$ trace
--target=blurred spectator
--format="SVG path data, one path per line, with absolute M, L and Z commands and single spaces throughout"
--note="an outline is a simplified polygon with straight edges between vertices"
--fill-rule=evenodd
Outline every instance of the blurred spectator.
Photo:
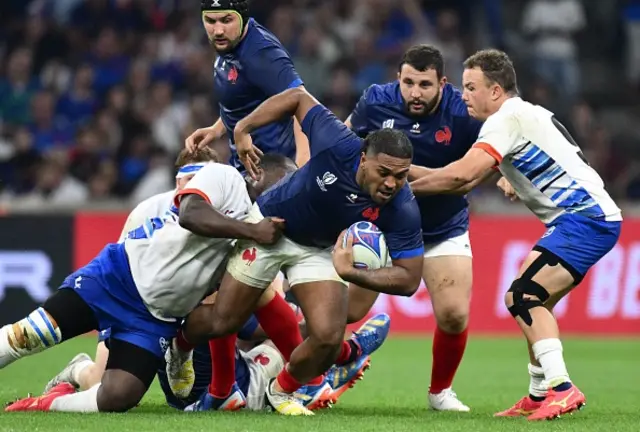
M 26 195 L 25 202 L 32 204 L 39 204 L 76 205 L 84 203 L 88 197 L 88 190 L 80 181 L 73 178 L 66 170 L 66 166 L 62 162 L 52 159 L 45 159 L 38 167 L 34 189 Z
M 93 69 L 88 65 L 83 65 L 75 71 L 75 76 L 70 90 L 61 96 L 58 101 L 57 110 L 58 114 L 64 118 L 69 123 L 75 125 L 79 125 L 90 120 L 98 106 L 98 102 L 92 89 L 94 74 Z
M 9 58 L 5 70 L 4 77 L 0 79 L 0 115 L 5 125 L 22 125 L 27 123 L 30 118 L 30 112 L 31 98 L 39 88 L 39 82 L 37 78 L 32 72 L 32 52 L 27 48 L 19 48 L 12 53 Z
M 173 186 L 172 160 L 192 130 L 212 124 L 218 116 L 212 85 L 212 70 L 215 53 L 208 44 L 195 0 L 29 0 L 0 2 L 0 194 L 15 201 L 23 197 L 33 203 L 60 202 L 74 204 L 122 199 L 132 203 Z M 507 50 L 516 63 L 521 95 L 552 110 L 564 122 L 617 197 L 640 198 L 640 162 L 634 159 L 640 138 L 636 125 L 640 114 L 632 88 L 640 91 L 639 0 L 620 2 L 588 2 L 584 0 L 482 0 L 274 0 L 270 2 L 253 2 L 256 18 L 279 37 L 291 55 L 307 88 L 344 121 L 367 86 L 396 79 L 398 60 L 409 44 L 431 43 L 443 51 L 447 79 L 455 85 L 460 85 L 464 57 L 490 44 Z M 223 138 L 214 144 L 222 158 L 228 157 L 227 141 Z M 496 188 L 492 184 L 474 194 L 483 198 Z
M 44 152 L 55 146 L 61 146 L 65 147 L 71 144 L 72 138 L 72 134 L 71 127 L 65 119 L 56 114 L 55 108 L 56 104 L 55 95 L 48 91 L 41 91 L 35 94 L 31 101 L 31 122 L 29 128 L 34 140 L 34 146 L 37 151 Z
M 320 57 L 320 50 L 322 41 L 325 36 L 320 28 L 314 25 L 310 25 L 305 27 L 301 35 L 297 55 L 293 59 L 297 72 L 304 77 L 305 87 L 313 94 L 322 94 L 326 87 L 328 72 L 328 64 L 322 61 Z
M 582 4 L 577 0 L 531 0 L 525 9 L 522 26 L 525 33 L 531 37 L 533 44 L 533 67 L 537 74 L 554 87 L 556 91 L 564 97 L 571 98 L 575 97 L 580 89 L 580 68 L 578 62 L 578 48 L 574 39 L 575 33 L 583 29 L 586 25 L 584 12 Z
M 640 0 L 629 0 L 623 11 L 626 27 L 628 45 L 627 60 L 627 74 L 630 82 L 637 87 L 640 87 Z

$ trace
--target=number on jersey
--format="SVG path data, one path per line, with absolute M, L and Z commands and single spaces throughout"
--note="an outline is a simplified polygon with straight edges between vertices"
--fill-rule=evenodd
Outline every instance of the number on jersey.
M 151 218 L 147 218 L 143 224 L 137 228 L 129 232 L 125 238 L 134 240 L 141 239 L 149 239 L 153 237 L 154 232 L 162 228 L 169 221 L 177 222 L 177 215 L 171 211 L 167 211 L 162 218 L 158 217 Z
M 564 125 L 553 116 L 552 115 L 551 120 L 553 124 L 564 137 L 568 142 L 577 148 L 577 154 L 583 162 L 584 162 L 588 165 L 590 165 L 577 143 L 569 132 Z

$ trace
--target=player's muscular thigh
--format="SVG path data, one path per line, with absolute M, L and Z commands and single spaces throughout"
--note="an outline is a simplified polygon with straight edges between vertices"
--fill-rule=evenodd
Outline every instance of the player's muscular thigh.
M 429 292 L 435 317 L 439 328 L 448 333 L 456 334 L 462 332 L 466 327 L 468 322 L 472 281 L 472 258 L 465 256 L 439 256 L 424 258 L 423 278 Z

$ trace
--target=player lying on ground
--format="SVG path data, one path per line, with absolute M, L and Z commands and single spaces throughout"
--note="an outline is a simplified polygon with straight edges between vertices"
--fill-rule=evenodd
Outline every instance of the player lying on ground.
M 187 149 L 193 150 L 197 146 L 208 146 L 227 132 L 231 153 L 231 164 L 237 168 L 242 169 L 235 147 L 233 131 L 237 123 L 251 112 L 266 99 L 287 89 L 302 86 L 303 82 L 296 71 L 289 55 L 279 40 L 271 32 L 251 18 L 248 0 L 201 0 L 202 23 L 211 46 L 217 53 L 213 74 L 213 89 L 219 104 L 220 117 L 212 126 L 196 130 L 186 140 Z M 280 119 L 253 132 L 254 144 L 265 153 L 277 153 L 294 159 L 298 166 L 302 166 L 309 158 L 308 142 L 297 121 L 291 117 Z
M 276 155 L 281 161 L 276 171 L 262 171 L 259 183 L 250 184 L 232 167 L 211 162 L 200 169 L 177 195 L 175 203 L 180 209 L 174 207 L 161 218 L 147 219 L 143 225 L 130 232 L 122 243 L 107 245 L 94 260 L 65 279 L 60 288 L 40 307 L 24 319 L 0 328 L 0 367 L 3 368 L 14 361 L 93 330 L 111 329 L 109 358 L 101 382 L 85 391 L 71 394 L 69 386 L 64 384 L 55 387 L 42 397 L 22 399 L 8 407 L 8 411 L 32 410 L 81 412 L 104 411 L 126 411 L 138 403 L 149 388 L 164 354 L 184 317 L 201 302 L 221 273 L 236 238 L 252 238 L 262 243 L 273 243 L 281 235 L 277 221 L 266 219 L 257 224 L 243 222 L 252 202 L 263 190 L 276 182 L 287 172 L 296 169 L 292 161 Z M 206 224 L 196 224 L 203 212 L 207 215 Z
M 306 384 L 308 392 L 316 394 L 323 386 L 323 375 L 334 362 L 347 363 L 360 356 L 343 339 L 347 315 L 347 283 L 352 282 L 376 291 L 399 295 L 412 295 L 420 285 L 423 248 L 418 207 L 407 183 L 412 154 L 412 145 L 402 132 L 387 129 L 373 132 L 363 141 L 304 90 L 290 89 L 267 100 L 236 126 L 235 138 L 239 156 L 251 175 L 255 175 L 258 158 L 248 133 L 277 119 L 293 115 L 297 117 L 310 142 L 311 160 L 260 197 L 247 219 L 252 222 L 277 215 L 285 220 L 284 238 L 273 247 L 265 248 L 254 242 L 238 242 L 227 267 L 215 305 L 203 305 L 190 314 L 179 336 L 194 344 L 218 337 L 227 347 L 227 356 L 232 357 L 235 344 L 234 334 L 261 301 L 262 292 L 282 268 L 305 316 L 309 335 L 303 342 L 287 329 L 278 332 L 279 341 L 271 337 L 282 353 L 288 357 L 281 347 L 289 344 L 290 361 L 267 389 L 267 398 L 278 412 L 288 415 L 308 415 L 312 414 L 293 394 Z M 351 247 L 342 247 L 341 232 L 354 223 L 366 219 L 374 222 L 384 232 L 393 262 L 392 267 L 369 271 L 354 268 Z M 235 394 L 230 378 L 222 389 Z M 331 249 L 336 243 L 340 245 L 332 254 Z
M 246 405 L 238 406 L 237 409 L 244 407 L 250 410 L 263 410 L 269 406 L 265 396 L 265 389 L 271 379 L 275 378 L 284 366 L 284 359 L 273 343 L 265 339 L 266 335 L 258 328 L 253 333 L 252 339 L 262 343 L 245 352 L 236 347 L 234 354 L 235 362 L 235 380 L 239 390 L 245 397 Z M 168 404 L 175 408 L 190 411 L 201 411 L 200 404 L 206 399 L 201 396 L 208 394 L 215 360 L 211 357 L 208 344 L 196 346 L 193 353 L 193 359 L 195 382 L 190 393 L 183 398 L 176 397 L 170 387 L 164 367 L 158 370 L 158 379 Z M 335 382 L 342 381 L 352 383 L 362 378 L 359 365 L 354 363 L 338 368 L 335 373 L 327 375 L 326 382 Z M 364 323 L 356 333 L 366 333 L 370 327 L 381 321 L 390 322 L 387 314 L 378 314 Z M 238 334 L 239 339 L 252 333 L 252 324 L 244 326 Z M 295 395 L 306 403 L 310 397 L 304 391 Z M 348 385 L 338 390 L 342 392 L 348 389 Z M 384 342 L 385 332 L 379 346 Z M 366 360 L 368 365 L 369 359 L 367 355 Z
M 505 303 L 527 339 L 529 350 L 530 393 L 509 409 L 495 415 L 502 416 L 528 415 L 529 420 L 551 419 L 578 409 L 585 403 L 585 396 L 570 380 L 563 357 L 558 325 L 552 313 L 553 307 L 581 281 L 588 270 L 614 247 L 619 237 L 622 218 L 620 210 L 605 190 L 601 178 L 587 163 L 580 149 L 564 126 L 557 121 L 552 112 L 524 101 L 517 95 L 516 76 L 512 63 L 504 52 L 486 49 L 475 54 L 465 61 L 463 98 L 472 116 L 484 121 L 477 144 L 460 160 L 440 169 L 423 170 L 422 177 L 411 184 L 416 195 L 442 193 L 460 189 L 471 190 L 488 170 L 497 167 L 513 187 L 517 195 L 548 228 L 521 266 L 518 277 L 505 295 Z
M 185 149 L 181 151 L 175 162 L 176 175 L 175 180 L 176 185 L 174 190 L 152 196 L 139 203 L 131 212 L 127 218 L 120 236 L 118 242 L 122 242 L 130 231 L 142 225 L 146 219 L 160 218 L 171 208 L 175 194 L 184 188 L 188 182 L 206 162 L 220 162 L 217 155 L 212 149 L 205 147 L 192 152 Z M 72 380 L 77 383 L 77 387 L 83 390 L 89 389 L 100 382 L 106 366 L 109 351 L 105 344 L 111 333 L 109 329 L 98 332 L 98 342 L 94 361 L 87 353 L 81 353 L 74 357 L 61 372 L 49 382 L 45 388 L 45 393 L 61 382 Z
M 477 138 L 482 123 L 469 115 L 460 92 L 446 81 L 442 52 L 430 45 L 417 45 L 407 49 L 400 62 L 397 81 L 381 85 L 375 84 L 366 89 L 354 110 L 345 123 L 361 137 L 381 128 L 391 128 L 403 131 L 412 142 L 414 151 L 413 164 L 425 167 L 441 167 L 463 157 Z M 421 212 L 422 233 L 425 246 L 423 276 L 432 304 L 437 325 L 433 339 L 431 380 L 428 397 L 429 404 L 433 409 L 451 411 L 469 411 L 469 407 L 462 403 L 450 388 L 466 347 L 472 280 L 472 256 L 468 230 L 469 226 L 468 203 L 463 193 L 415 197 Z M 379 294 L 351 284 L 349 288 L 349 322 L 356 322 L 363 318 L 376 301 Z

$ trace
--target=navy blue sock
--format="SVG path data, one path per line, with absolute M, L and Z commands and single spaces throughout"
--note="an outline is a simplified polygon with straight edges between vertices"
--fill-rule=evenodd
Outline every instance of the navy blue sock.
M 557 386 L 553 387 L 553 390 L 558 391 L 558 392 L 565 391 L 571 388 L 572 385 L 571 382 L 565 382 Z
M 541 402 L 545 400 L 545 397 L 536 396 L 529 394 L 529 397 L 532 401 L 537 402 Z

